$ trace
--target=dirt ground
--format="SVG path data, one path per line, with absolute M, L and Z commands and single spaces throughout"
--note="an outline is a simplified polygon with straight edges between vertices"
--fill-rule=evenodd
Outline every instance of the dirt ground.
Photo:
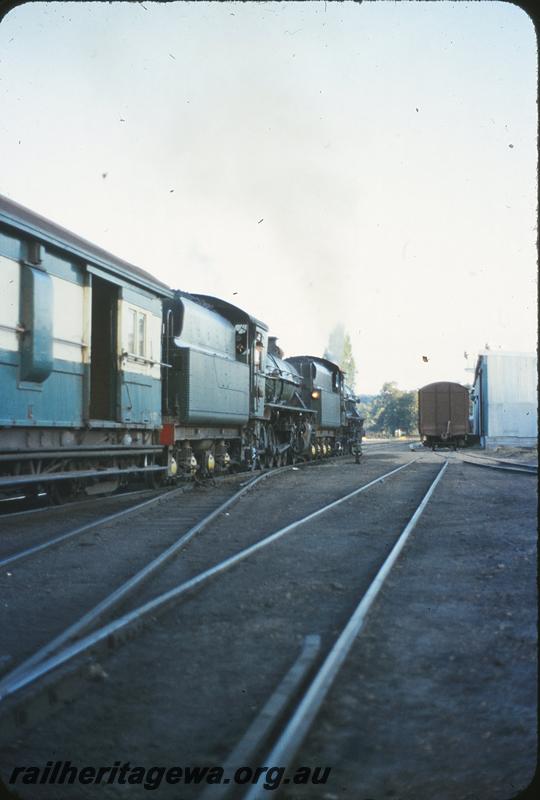
M 532 447 L 524 448 L 520 447 L 496 446 L 495 448 L 481 451 L 487 456 L 493 456 L 497 458 L 507 459 L 525 463 L 538 464 L 538 447 Z

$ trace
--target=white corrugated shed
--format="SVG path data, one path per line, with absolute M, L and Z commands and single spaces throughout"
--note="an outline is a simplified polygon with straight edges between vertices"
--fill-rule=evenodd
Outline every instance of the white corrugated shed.
M 537 426 L 537 355 L 529 353 L 514 353 L 499 351 L 487 351 L 479 355 L 475 376 L 475 394 L 477 406 L 475 414 L 483 444 L 488 448 L 498 445 L 533 447 L 537 442 L 538 431 Z

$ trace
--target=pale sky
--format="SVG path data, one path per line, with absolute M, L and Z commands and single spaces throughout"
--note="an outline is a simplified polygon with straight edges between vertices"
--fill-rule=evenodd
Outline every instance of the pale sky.
M 266 322 L 288 355 L 322 354 L 333 326 L 340 321 L 352 337 L 357 392 L 374 393 L 389 379 L 410 390 L 435 380 L 468 381 L 476 352 L 485 348 L 524 351 L 536 350 L 537 193 L 536 40 L 533 23 L 521 8 L 504 2 L 417 2 L 151 3 L 31 3 L 12 10 L 0 24 L 0 192 L 148 271 L 174 288 L 222 296 Z

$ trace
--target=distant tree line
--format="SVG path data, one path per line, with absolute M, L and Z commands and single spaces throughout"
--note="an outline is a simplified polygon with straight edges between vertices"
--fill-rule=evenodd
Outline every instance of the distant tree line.
M 396 430 L 401 430 L 404 434 L 417 434 L 417 422 L 418 408 L 416 391 L 405 391 L 398 389 L 396 382 L 385 382 L 379 394 L 374 396 L 360 395 L 361 402 L 358 407 L 365 420 L 364 425 L 367 432 L 380 433 L 393 435 Z

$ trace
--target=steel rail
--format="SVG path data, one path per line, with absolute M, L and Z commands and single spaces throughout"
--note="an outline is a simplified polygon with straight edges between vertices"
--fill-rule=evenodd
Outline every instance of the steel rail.
M 2 687 L 11 680 L 45 659 L 52 653 L 64 644 L 79 635 L 97 621 L 100 617 L 122 601 L 137 588 L 157 570 L 162 567 L 183 547 L 198 533 L 202 530 L 247 492 L 259 481 L 270 476 L 270 471 L 256 477 L 243 486 L 230 498 L 192 527 L 175 542 L 149 563 L 111 593 L 60 634 L 39 649 L 0 680 L 0 698 L 2 694 Z M 130 510 L 143 507 L 163 496 L 156 498 L 134 507 Z M 182 488 L 168 494 L 169 497 L 182 491 Z M 115 518 L 124 512 L 119 512 L 106 519 Z M 101 519 L 100 523 L 89 523 L 90 527 L 105 522 Z
M 464 453 L 461 449 L 459 454 L 467 458 L 476 459 L 482 461 L 494 461 L 498 463 L 507 464 L 515 466 L 520 466 L 526 468 L 530 468 L 537 469 L 537 464 L 530 462 L 521 462 L 506 458 L 501 458 L 494 455 L 488 455 L 485 450 L 480 455 L 476 450 L 465 449 Z
M 186 491 L 187 486 L 182 486 L 175 490 L 165 491 L 156 497 L 127 509 L 86 524 L 45 542 L 15 553 L 0 560 L 0 568 L 10 565 L 31 555 L 58 544 L 93 527 L 110 522 L 116 518 L 124 515 L 157 501 L 165 496 L 173 496 L 178 492 Z M 321 461 L 308 462 L 298 465 L 287 465 L 267 470 L 256 477 L 248 480 L 241 484 L 242 487 L 250 484 L 256 480 L 293 469 L 299 469 L 306 466 L 325 462 Z M 0 519 L 9 519 L 20 514 L 29 514 L 53 510 L 50 506 L 46 507 L 11 513 L 4 515 L 0 514 Z M 82 502 L 92 502 L 91 498 L 85 498 Z M 127 492 L 124 496 L 141 492 Z M 227 477 L 238 477 L 236 476 L 224 476 Z
M 483 454 L 481 454 L 474 450 L 467 450 L 462 454 L 467 456 L 467 457 L 476 459 L 483 460 L 495 461 L 499 463 L 515 465 L 522 466 L 536 466 L 536 464 L 515 461 L 511 459 L 507 458 L 501 458 L 494 455 L 488 455 L 484 449 Z
M 49 503 L 45 505 L 13 511 L 3 512 L 1 510 L 2 504 L 15 503 L 15 499 L 9 498 L 0 500 L 0 522 L 4 520 L 10 520 L 16 517 L 27 515 L 30 516 L 38 513 L 45 514 L 67 508 L 76 510 L 85 504 L 89 505 L 96 504 L 96 496 L 90 495 L 76 499 L 68 500 L 63 503 L 55 504 Z M 99 496 L 100 503 L 141 495 L 147 495 L 160 489 L 142 488 L 127 491 Z M 161 491 L 161 496 L 167 494 L 169 490 L 164 487 Z M 28 498 L 21 496 L 20 501 Z
M 126 594 L 122 586 L 85 616 L 5 676 L 0 682 L 0 702 L 17 691 L 32 683 L 73 658 L 103 641 L 134 624 L 138 624 L 144 617 L 164 610 L 184 596 L 194 591 L 208 581 L 239 563 L 249 556 L 281 538 L 293 530 L 323 514 L 399 472 L 420 459 L 416 458 L 382 475 L 357 489 L 284 527 L 170 590 L 161 594 L 149 601 L 74 642 L 58 652 L 53 652 L 59 645 L 65 643 L 89 623 L 89 616 L 93 615 L 92 620 L 105 609 L 104 604 L 111 608 L 111 597 L 115 602 Z M 265 473 L 248 484 L 242 491 L 247 491 L 257 482 L 272 473 Z M 212 519 L 224 510 L 224 505 L 211 514 Z M 229 505 L 238 498 L 238 493 L 227 502 Z M 140 580 L 137 576 L 147 572 L 147 567 L 133 578 Z M 177 550 L 180 542 L 185 543 L 185 536 L 174 546 Z
M 281 680 L 232 751 L 228 755 L 222 765 L 225 774 L 234 774 L 238 768 L 253 763 L 262 747 L 283 716 L 304 682 L 315 663 L 321 646 L 321 639 L 319 635 L 309 634 L 304 639 L 303 646 L 300 654 Z M 230 784 L 222 783 L 218 785 L 207 786 L 199 800 L 223 800 L 238 788 Z
M 107 523 L 141 509 L 154 503 L 161 499 L 165 496 L 170 497 L 185 490 L 181 487 L 171 491 L 163 492 L 157 496 L 131 506 L 127 509 L 122 510 L 85 524 L 45 542 L 39 544 L 26 549 L 0 560 L 0 569 L 23 559 L 33 554 L 58 544 L 93 528 Z
M 372 446 L 393 445 L 401 444 L 404 445 L 419 443 L 421 439 L 417 438 L 419 437 L 413 438 L 395 439 L 365 439 L 365 437 L 362 441 L 362 446 L 367 446 L 368 448 Z
M 475 466 L 513 472 L 522 472 L 522 473 L 534 475 L 538 473 L 538 467 L 537 465 L 506 461 L 507 460 L 492 459 L 498 463 L 487 463 L 487 457 L 473 456 L 459 454 L 458 456 L 464 463 L 468 463 Z M 477 461 L 480 457 L 483 461 Z M 485 460 L 486 458 L 486 463 L 481 463 Z
M 511 466 L 511 462 L 504 462 L 500 464 L 495 464 L 483 463 L 473 460 L 480 458 L 487 460 L 490 457 L 471 456 L 456 452 L 452 454 L 452 460 L 458 460 L 463 463 L 470 464 L 474 466 L 502 471 L 532 475 L 536 475 L 539 468 L 535 465 L 516 464 L 515 466 Z M 442 454 L 432 450 L 433 454 L 443 459 L 446 458 Z
M 362 445 L 363 452 L 370 455 L 375 455 L 392 452 L 396 451 L 401 448 L 414 451 L 416 446 L 419 442 L 419 440 L 406 440 L 384 441 L 383 439 L 380 443 L 373 441 L 367 443 L 363 440 Z
M 414 528 L 450 462 L 446 461 L 408 523 L 402 532 L 364 595 L 324 661 L 275 745 L 262 763 L 273 765 L 286 765 L 294 757 L 311 726 L 337 674 L 362 628 L 367 615 L 385 580 L 401 552 L 410 534 Z M 246 794 L 243 800 L 261 800 L 267 795 L 261 786 L 253 785 Z

